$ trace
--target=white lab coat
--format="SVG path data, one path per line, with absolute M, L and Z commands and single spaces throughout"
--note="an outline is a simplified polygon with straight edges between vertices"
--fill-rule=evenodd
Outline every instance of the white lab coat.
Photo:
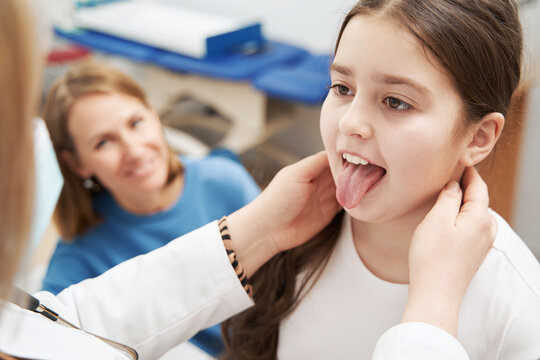
M 173 347 L 189 338 L 201 329 L 218 323 L 252 305 L 252 301 L 246 294 L 239 282 L 222 245 L 216 221 L 146 255 L 137 257 L 121 264 L 97 278 L 84 281 L 65 290 L 56 297 L 49 293 L 41 292 L 36 295 L 44 305 L 59 313 L 62 317 L 86 330 L 132 347 L 137 350 L 141 359 L 156 359 Z M 17 357 L 61 360 L 66 359 L 111 359 L 120 360 L 125 358 L 121 353 L 99 340 L 82 332 L 61 326 L 36 313 L 24 310 L 12 304 L 2 303 L 0 315 L 0 351 Z M 463 349 L 453 337 L 438 328 L 426 324 L 410 323 L 397 326 L 385 333 L 378 343 L 374 358 L 378 360 L 397 359 L 445 359 L 464 360 L 468 358 Z

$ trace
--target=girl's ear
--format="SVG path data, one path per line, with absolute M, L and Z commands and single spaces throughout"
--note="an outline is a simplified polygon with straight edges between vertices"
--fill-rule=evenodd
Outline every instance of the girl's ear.
M 505 118 L 501 113 L 493 112 L 484 116 L 480 122 L 475 124 L 470 127 L 472 137 L 465 151 L 462 156 L 461 161 L 463 165 L 468 167 L 476 165 L 488 156 L 494 147 L 500 136 L 505 122 Z
M 65 162 L 71 171 L 73 172 L 83 179 L 90 177 L 92 175 L 89 170 L 84 167 L 80 162 L 76 155 L 66 150 L 63 150 L 60 155 L 61 155 L 61 160 Z

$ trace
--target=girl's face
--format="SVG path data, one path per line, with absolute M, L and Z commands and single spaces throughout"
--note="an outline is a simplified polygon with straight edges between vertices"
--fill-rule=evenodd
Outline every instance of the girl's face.
M 149 109 L 137 99 L 123 94 L 114 93 L 110 94 L 97 94 L 85 96 L 76 101 L 69 114 L 68 130 L 74 142 L 77 153 L 75 171 L 83 178 L 95 176 L 103 186 L 116 195 L 136 196 L 138 194 L 159 190 L 165 186 L 168 173 L 168 159 L 169 153 L 158 116 L 155 112 Z
M 416 39 L 406 30 L 381 17 L 360 15 L 352 19 L 343 33 L 331 70 L 332 86 L 321 111 L 321 133 L 337 189 L 336 194 L 339 201 L 355 219 L 370 222 L 387 221 L 414 214 L 425 214 L 433 204 L 438 193 L 450 179 L 459 180 L 464 168 L 460 163 L 460 159 L 467 146 L 466 137 L 455 133 L 460 119 L 461 99 L 437 61 L 428 55 Z

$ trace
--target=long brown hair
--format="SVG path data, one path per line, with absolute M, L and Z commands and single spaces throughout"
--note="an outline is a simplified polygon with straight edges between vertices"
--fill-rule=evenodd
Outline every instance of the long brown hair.
M 39 62 L 40 56 L 37 51 L 36 36 L 31 15 L 25 1 L 17 0 L 0 0 L 0 92 L 0 172 L 1 176 L 0 185 L 0 299 L 5 299 L 9 296 L 12 280 L 17 269 L 26 245 L 33 214 L 34 181 L 33 130 L 32 118 L 37 114 L 37 97 L 39 89 L 40 66 Z
M 93 193 L 100 190 L 99 184 L 93 189 L 88 189 L 83 186 L 82 179 L 62 159 L 61 152 L 68 151 L 76 156 L 76 148 L 67 128 L 71 109 L 79 98 L 93 94 L 105 94 L 116 93 L 133 97 L 150 109 L 145 93 L 137 83 L 124 73 L 113 67 L 94 62 L 84 62 L 73 67 L 53 84 L 47 96 L 43 112 L 43 117 L 47 124 L 64 179 L 64 185 L 55 210 L 54 219 L 64 239 L 69 240 L 98 224 L 101 220 L 100 216 L 94 210 L 92 202 Z M 169 183 L 179 175 L 183 170 L 176 154 L 169 147 L 169 171 L 167 183 Z
M 353 17 L 364 15 L 385 17 L 400 25 L 416 37 L 426 52 L 435 56 L 444 67 L 462 98 L 464 120 L 469 123 L 478 121 L 491 112 L 500 112 L 507 117 L 512 96 L 521 78 L 522 34 L 515 0 L 360 0 L 344 18 L 337 40 L 336 51 L 345 28 Z M 251 280 L 254 288 L 255 306 L 223 323 L 223 332 L 227 349 L 224 359 L 276 359 L 280 321 L 295 308 L 312 283 L 324 268 L 334 248 L 341 221 L 337 217 L 322 233 L 302 247 L 277 255 L 261 268 Z M 299 287 L 296 286 L 297 275 L 307 269 L 309 276 L 303 277 Z

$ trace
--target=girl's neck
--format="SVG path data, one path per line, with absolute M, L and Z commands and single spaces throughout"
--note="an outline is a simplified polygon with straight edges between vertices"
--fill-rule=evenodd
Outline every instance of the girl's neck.
M 128 212 L 139 215 L 147 215 L 170 208 L 178 199 L 183 189 L 184 183 L 184 178 L 183 174 L 179 174 L 176 178 L 162 188 L 156 191 L 145 193 L 140 193 L 135 196 L 114 194 L 114 193 L 111 194 L 120 207 Z
M 388 282 L 405 284 L 409 282 L 408 260 L 409 244 L 415 229 L 429 211 L 434 204 L 430 204 L 417 209 L 413 212 L 399 218 L 384 222 L 378 223 L 369 223 L 351 218 L 352 232 L 354 242 L 356 250 L 362 261 L 369 271 L 379 278 Z

